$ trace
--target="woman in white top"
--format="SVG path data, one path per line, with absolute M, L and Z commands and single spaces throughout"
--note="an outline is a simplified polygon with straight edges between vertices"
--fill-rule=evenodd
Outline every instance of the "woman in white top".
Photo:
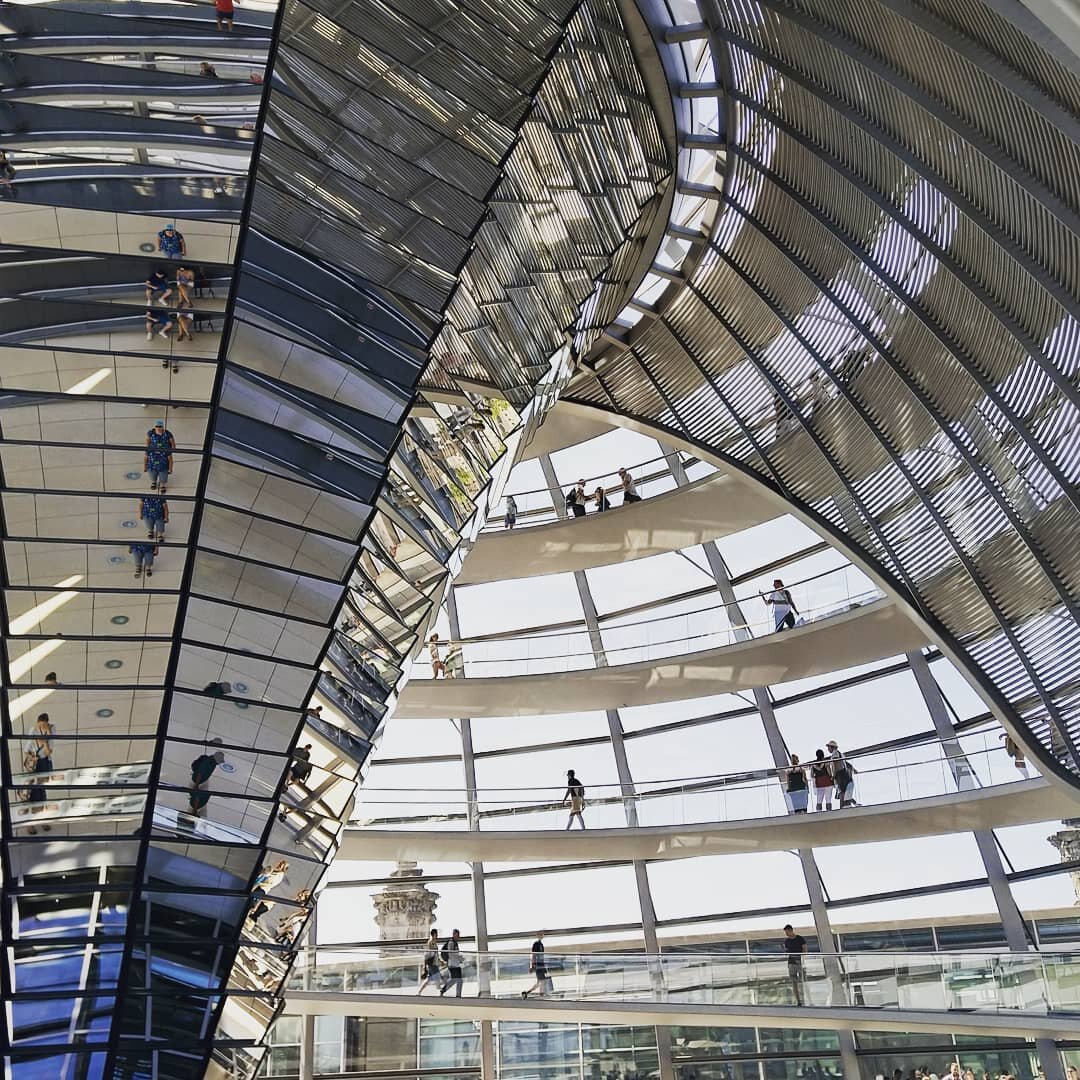
M 637 493 L 636 484 L 630 473 L 624 468 L 619 468 L 618 473 L 623 489 L 623 505 L 628 505 L 636 502 L 641 501 L 641 496 Z
M 432 633 L 428 641 L 429 653 L 432 668 L 433 678 L 437 678 L 441 675 L 446 677 L 446 667 L 440 652 L 441 646 L 438 633 Z
M 784 630 L 794 626 L 796 616 L 798 612 L 790 592 L 784 585 L 781 579 L 775 579 L 773 583 L 773 590 L 767 594 L 762 594 L 762 598 L 766 604 L 772 606 L 776 631 Z

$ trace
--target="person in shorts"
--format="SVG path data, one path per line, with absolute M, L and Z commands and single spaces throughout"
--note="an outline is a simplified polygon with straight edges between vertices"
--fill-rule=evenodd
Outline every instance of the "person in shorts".
M 233 0 L 215 0 L 216 22 L 217 31 L 232 31 L 234 22 L 234 4 Z
M 552 985 L 546 969 L 545 951 L 543 943 L 544 932 L 540 931 L 531 947 L 529 970 L 534 976 L 534 984 L 529 989 L 521 991 L 521 999 L 526 999 L 533 993 L 543 996 L 551 991 Z
M 585 788 L 572 769 L 567 771 L 567 787 L 561 805 L 569 805 L 570 810 L 566 827 L 567 831 L 571 828 L 576 817 L 582 829 L 586 828 L 583 817 L 583 813 L 585 806 Z

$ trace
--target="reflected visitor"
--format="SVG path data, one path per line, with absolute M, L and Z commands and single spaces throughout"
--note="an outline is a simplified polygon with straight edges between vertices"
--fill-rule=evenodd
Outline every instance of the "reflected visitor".
M 515 499 L 512 495 L 506 497 L 505 504 L 504 529 L 513 529 L 517 521 L 518 509 L 517 504 Z
M 310 743 L 295 748 L 293 752 L 293 762 L 290 769 L 289 778 L 290 783 L 304 783 L 310 775 L 312 768 L 310 761 L 312 747 Z
M 854 794 L 856 768 L 840 753 L 836 740 L 830 740 L 826 745 L 839 807 L 842 808 L 857 805 Z
M 193 312 L 188 310 L 180 310 L 172 314 L 178 331 L 177 341 L 194 341 L 193 332 L 195 317 Z M 179 367 L 177 360 L 174 357 L 173 364 L 173 371 L 178 373 Z
M 157 419 L 152 428 L 147 430 L 144 446 L 149 450 L 166 450 L 171 453 L 176 447 L 175 438 L 171 430 L 166 429 L 164 419 Z M 170 471 L 172 466 L 170 460 L 169 465 Z
M 200 76 L 207 78 L 217 79 L 219 77 L 214 66 L 210 63 L 206 61 L 200 62 Z
M 781 579 L 777 578 L 773 583 L 773 590 L 766 594 L 760 594 L 764 602 L 772 608 L 774 620 L 774 628 L 777 633 L 795 626 L 798 611 L 791 594 Z
M 1023 749 L 1014 741 L 1009 733 L 1006 732 L 999 735 L 999 739 L 1004 740 L 1004 747 L 1007 754 L 1013 761 L 1015 767 L 1025 778 L 1029 777 L 1028 767 L 1026 761 Z
M 55 672 L 48 672 L 44 679 L 44 686 L 52 688 L 59 688 L 60 685 L 57 680 L 57 676 Z
M 422 993 L 433 979 L 438 979 L 441 985 L 446 986 L 440 970 L 440 950 L 437 929 L 433 927 L 425 943 L 419 973 L 418 995 Z
M 441 949 L 441 958 L 447 969 L 447 977 L 440 989 L 440 996 L 444 995 L 451 986 L 456 987 L 455 997 L 462 997 L 463 980 L 460 941 L 460 932 L 456 927 Z
M 172 292 L 167 274 L 159 267 L 152 267 L 145 282 L 145 300 L 148 305 L 156 302 L 163 307 L 167 306 L 167 301 Z
M 815 792 L 815 810 L 820 812 L 823 808 L 827 811 L 832 810 L 832 794 L 834 786 L 831 767 L 823 750 L 819 748 L 815 754 L 815 760 L 811 765 L 811 775 L 813 779 Z
M 193 816 L 199 817 L 202 810 L 209 801 L 209 793 L 204 790 L 204 785 L 208 782 L 218 766 L 224 762 L 225 756 L 221 749 L 210 753 L 204 753 L 195 758 L 191 763 L 189 807 Z
M 800 764 L 800 760 L 797 754 L 790 754 L 790 767 L 784 770 L 787 797 L 791 812 L 795 814 L 806 814 L 808 800 L 807 779 L 804 768 Z
M 146 340 L 151 342 L 156 332 L 158 337 L 166 340 L 170 338 L 169 332 L 173 325 L 171 318 L 166 312 L 159 312 L 146 310 L 144 317 L 146 332 Z M 162 361 L 162 367 L 168 367 L 168 359 Z
M 168 258 L 175 259 L 186 255 L 186 244 L 183 234 L 179 232 L 174 224 L 170 223 L 157 233 L 157 246 L 159 251 Z
M 148 436 L 148 446 L 144 453 L 144 470 L 149 476 L 151 490 L 163 495 L 166 491 L 169 476 L 173 470 L 174 463 L 171 449 L 161 445 L 155 446 L 150 444 L 150 437 Z
M 521 999 L 526 999 L 534 993 L 541 997 L 552 991 L 553 987 L 546 968 L 545 951 L 543 943 L 544 931 L 539 931 L 530 951 L 529 969 L 535 980 L 531 987 L 521 992 Z
M 800 1006 L 804 1005 L 804 989 L 805 973 L 803 957 L 807 950 L 806 941 L 801 935 L 795 933 L 791 924 L 786 924 L 783 929 L 785 935 L 782 944 L 783 949 L 787 955 L 788 977 L 796 1005 Z
M 176 273 L 176 282 L 178 295 L 177 308 L 193 308 L 192 296 L 195 286 L 195 276 L 193 270 L 183 266 L 178 266 Z
M 611 508 L 607 493 L 601 484 L 594 492 L 592 497 L 596 504 L 597 512 L 606 512 Z
M 274 906 L 274 902 L 267 899 L 266 894 L 278 886 L 283 880 L 287 872 L 289 865 L 286 860 L 280 860 L 272 866 L 264 867 L 256 877 L 252 887 L 254 903 L 248 915 L 248 920 L 254 923 L 258 922 L 259 918 Z
M 0 150 L 0 197 L 18 199 L 18 194 L 14 183 L 16 172 L 5 151 Z
M 623 496 L 623 504 L 624 506 L 641 501 L 641 497 L 638 493 L 634 479 L 626 468 L 619 468 L 618 475 L 622 486 Z
M 567 771 L 567 787 L 561 804 L 565 806 L 569 803 L 570 810 L 566 827 L 566 831 L 571 828 L 576 817 L 582 829 L 586 828 L 583 817 L 583 813 L 585 806 L 585 788 L 572 769 Z
M 290 946 L 294 944 L 299 933 L 310 913 L 310 907 L 311 889 L 302 889 L 296 894 L 295 901 L 300 906 L 280 918 L 278 922 L 278 927 L 274 934 L 274 940 L 279 944 Z
M 32 771 L 36 773 L 44 773 L 53 771 L 53 749 L 51 743 L 51 738 L 56 732 L 47 713 L 40 713 L 36 719 L 34 735 L 29 744 L 28 752 L 33 754 L 33 764 Z
M 226 681 L 212 682 L 206 685 L 203 689 L 203 693 L 211 697 L 218 698 L 222 698 L 232 693 L 232 684 Z
M 29 812 L 32 816 L 44 811 L 47 800 L 47 791 L 42 778 L 37 778 L 28 786 L 18 789 L 17 796 L 18 800 L 30 804 Z M 32 823 L 26 830 L 31 835 L 37 835 L 39 829 Z M 48 823 L 41 824 L 41 830 L 45 832 L 51 832 L 51 827 Z
M 140 501 L 139 517 L 144 521 L 148 540 L 164 541 L 165 536 L 165 526 L 169 519 L 168 501 L 159 495 L 145 496 Z
M 437 679 L 441 675 L 445 678 L 446 672 L 445 663 L 441 655 L 441 645 L 438 633 L 432 633 L 428 640 L 428 646 L 433 678 Z
M 217 31 L 232 31 L 234 23 L 234 0 L 215 0 L 216 24 Z
M 129 545 L 129 552 L 132 556 L 135 564 L 134 577 L 138 579 L 144 576 L 148 578 L 153 575 L 153 566 L 157 551 L 156 545 L 149 542 L 136 542 Z

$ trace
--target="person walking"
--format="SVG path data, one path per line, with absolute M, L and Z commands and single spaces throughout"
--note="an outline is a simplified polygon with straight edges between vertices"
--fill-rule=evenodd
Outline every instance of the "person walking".
M 193 760 L 191 764 L 191 779 L 189 794 L 189 809 L 193 816 L 199 817 L 209 800 L 209 793 L 204 790 L 205 785 L 210 779 L 217 767 L 225 761 L 225 755 L 221 750 L 217 750 L 212 753 L 203 753 Z
M 445 942 L 441 951 L 441 958 L 446 966 L 449 976 L 440 988 L 440 996 L 445 995 L 452 985 L 456 987 L 455 997 L 461 997 L 463 985 L 462 967 L 460 943 L 460 931 L 454 928 L 450 937 Z
M 568 491 L 565 499 L 567 511 L 574 517 L 577 518 L 585 516 L 586 512 L 584 488 L 584 480 L 579 480 L 577 484 Z
M 156 545 L 148 542 L 136 542 L 129 545 L 129 552 L 132 556 L 135 564 L 134 577 L 139 578 L 152 576 L 154 560 L 157 553 Z
M 28 757 L 32 754 L 34 763 L 32 771 L 36 773 L 45 773 L 53 771 L 53 749 L 51 743 L 51 737 L 56 733 L 47 713 L 40 713 L 36 719 L 33 737 L 28 748 Z
M 167 307 L 167 301 L 172 292 L 167 274 L 158 266 L 152 266 L 145 282 L 145 301 L 148 306 L 155 301 L 163 307 Z
M 641 501 L 641 497 L 638 493 L 634 479 L 626 468 L 619 468 L 618 474 L 623 490 L 623 504 L 624 506 Z
M 510 495 L 506 497 L 505 504 L 504 529 L 513 529 L 516 524 L 518 512 L 518 507 L 514 496 Z
M 267 900 L 266 895 L 282 882 L 287 872 L 289 865 L 286 860 L 280 860 L 271 866 L 264 866 L 254 881 L 252 889 L 253 898 L 257 897 L 256 901 L 248 915 L 248 919 L 253 922 L 257 922 L 260 917 L 274 906 L 273 901 Z
M 166 258 L 177 259 L 186 255 L 186 244 L 183 234 L 177 230 L 175 224 L 170 223 L 157 233 L 157 248 Z
M 5 151 L 0 150 L 0 193 L 1 197 L 17 199 L 18 193 L 14 183 L 16 172 Z
M 606 492 L 603 486 L 599 484 L 592 497 L 596 504 L 597 512 L 605 512 L 611 509 L 610 503 Z
M 823 750 L 816 749 L 815 760 L 811 765 L 811 771 L 815 792 L 815 810 L 820 812 L 823 808 L 828 811 L 832 809 L 832 794 L 834 786 L 831 768 Z
M 836 740 L 830 740 L 826 745 L 829 755 L 829 761 L 839 807 L 843 808 L 857 805 L 854 796 L 854 776 L 857 771 L 851 763 L 847 761 L 839 750 Z
M 173 470 L 174 462 L 171 441 L 171 435 L 155 424 L 154 433 L 161 430 L 164 434 L 152 436 L 156 441 L 151 442 L 151 436 L 148 432 L 147 444 L 144 454 L 144 472 L 149 474 L 151 489 L 164 496 L 167 489 L 168 478 Z
M 529 968 L 530 972 L 534 975 L 534 983 L 529 989 L 521 991 L 521 999 L 527 999 L 534 991 L 539 996 L 543 996 L 550 991 L 551 987 L 546 967 L 545 952 L 543 943 L 544 931 L 538 931 L 536 939 L 531 946 Z
M 803 957 L 806 952 L 806 940 L 800 935 L 795 933 L 790 923 L 783 927 L 784 935 L 782 946 L 787 955 L 788 979 L 794 995 L 796 1005 L 800 1006 L 804 1005 L 804 987 L 805 973 Z
M 432 633 L 428 640 L 429 655 L 432 669 L 433 678 L 437 679 L 441 674 L 445 679 L 446 675 L 446 666 L 441 654 L 441 645 L 438 633 Z
M 215 0 L 216 24 L 217 31 L 225 31 L 232 32 L 234 23 L 234 0 Z
M 425 944 L 419 974 L 420 981 L 417 992 L 419 996 L 433 979 L 438 979 L 443 982 L 441 975 L 439 963 L 439 953 L 440 949 L 437 929 L 433 927 Z
M 165 535 L 165 527 L 169 520 L 168 501 L 158 495 L 144 496 L 140 501 L 139 517 L 145 522 L 148 540 L 164 541 Z
M 785 770 L 786 789 L 788 802 L 792 813 L 799 814 L 806 813 L 808 800 L 807 779 L 805 769 L 801 766 L 799 756 L 791 753 L 790 760 L 791 766 Z
M 312 744 L 306 744 L 302 746 L 297 746 L 293 752 L 293 761 L 291 766 L 289 779 L 290 783 L 302 783 L 306 781 L 311 773 L 312 767 L 310 760 L 312 748 Z
M 794 627 L 798 611 L 790 592 L 784 585 L 781 579 L 777 578 L 773 583 L 773 590 L 766 594 L 761 594 L 762 598 L 766 604 L 772 607 L 776 632 Z
M 583 813 L 585 806 L 585 788 L 575 774 L 573 769 L 567 771 L 567 787 L 562 802 L 563 807 L 569 804 L 570 810 L 566 827 L 567 831 L 571 828 L 576 817 L 582 829 L 586 828 L 583 817 Z

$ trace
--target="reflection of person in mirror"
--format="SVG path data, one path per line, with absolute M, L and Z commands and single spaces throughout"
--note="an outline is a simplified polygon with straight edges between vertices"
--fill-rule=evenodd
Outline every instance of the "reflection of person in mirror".
M 203 688 L 203 692 L 209 696 L 216 698 L 222 698 L 232 693 L 232 685 L 228 682 L 222 681 L 220 682 L 212 682 L 208 684 Z
M 21 811 L 20 816 L 27 812 L 32 815 L 38 814 L 46 809 L 47 793 L 43 778 L 38 778 L 28 787 L 19 789 L 19 799 L 30 804 L 28 811 Z M 27 830 L 30 835 L 37 835 L 38 829 L 32 823 Z M 42 823 L 41 829 L 46 832 L 51 831 L 51 825 Z
M 312 748 L 311 743 L 295 747 L 293 754 L 294 761 L 291 766 L 289 779 L 291 783 L 302 783 L 306 781 L 311 773 L 312 767 L 310 760 Z
M 232 31 L 234 22 L 234 0 L 215 0 L 216 22 L 217 31 Z
M 194 341 L 193 334 L 193 328 L 195 317 L 193 312 L 188 310 L 181 310 L 174 313 L 173 317 L 175 321 L 178 331 L 177 341 Z M 173 365 L 173 371 L 178 373 L 179 365 L 174 358 Z
M 129 551 L 135 562 L 134 578 L 152 577 L 154 560 L 157 553 L 157 548 L 155 544 L 148 542 L 136 542 L 129 545 Z
M 462 646 L 451 641 L 447 643 L 447 653 L 444 665 L 444 676 L 449 679 L 457 677 L 461 668 L 462 658 Z
M 253 884 L 253 896 L 256 900 L 247 917 L 253 922 L 257 922 L 260 917 L 274 906 L 272 901 L 266 899 L 266 894 L 277 887 L 283 880 L 287 872 L 289 865 L 286 860 L 280 860 L 272 866 L 265 866 L 257 876 Z
M 53 751 L 50 738 L 56 733 L 47 713 L 40 713 L 36 719 L 34 735 L 29 744 L 28 751 L 33 754 L 34 760 L 33 772 L 38 773 L 45 773 L 53 770 Z
M 210 63 L 206 61 L 200 63 L 200 77 L 217 79 L 219 77 L 214 66 Z
M 57 680 L 57 676 L 55 672 L 48 672 L 44 679 L 44 686 L 51 688 L 59 688 L 60 685 Z
M 193 816 L 198 817 L 207 804 L 210 796 L 204 789 L 217 767 L 225 761 L 225 755 L 220 749 L 210 753 L 204 753 L 195 758 L 191 764 L 191 785 L 189 797 L 189 807 Z
M 9 198 L 17 198 L 18 194 L 14 184 L 16 171 L 4 151 L 0 150 L 0 197 Z
M 183 234 L 179 232 L 174 224 L 170 223 L 157 233 L 157 246 L 159 251 L 168 258 L 176 259 L 186 255 L 186 244 Z
M 194 271 L 184 266 L 178 266 L 176 273 L 176 282 L 178 294 L 177 306 L 182 309 L 193 307 L 192 296 L 195 285 L 195 278 Z
M 170 331 L 173 325 L 172 320 L 166 312 L 149 310 L 145 312 L 144 318 L 146 331 L 146 340 L 151 342 L 155 333 L 161 338 L 167 341 L 170 337 Z M 168 360 L 163 360 L 162 367 L 168 367 Z
M 168 299 L 172 293 L 167 274 L 158 266 L 151 266 L 145 284 L 145 300 L 148 305 L 156 301 L 161 307 L 166 307 Z
M 139 516 L 145 525 L 148 540 L 164 541 L 165 535 L 165 527 L 169 519 L 168 501 L 159 495 L 143 497 L 140 501 Z

